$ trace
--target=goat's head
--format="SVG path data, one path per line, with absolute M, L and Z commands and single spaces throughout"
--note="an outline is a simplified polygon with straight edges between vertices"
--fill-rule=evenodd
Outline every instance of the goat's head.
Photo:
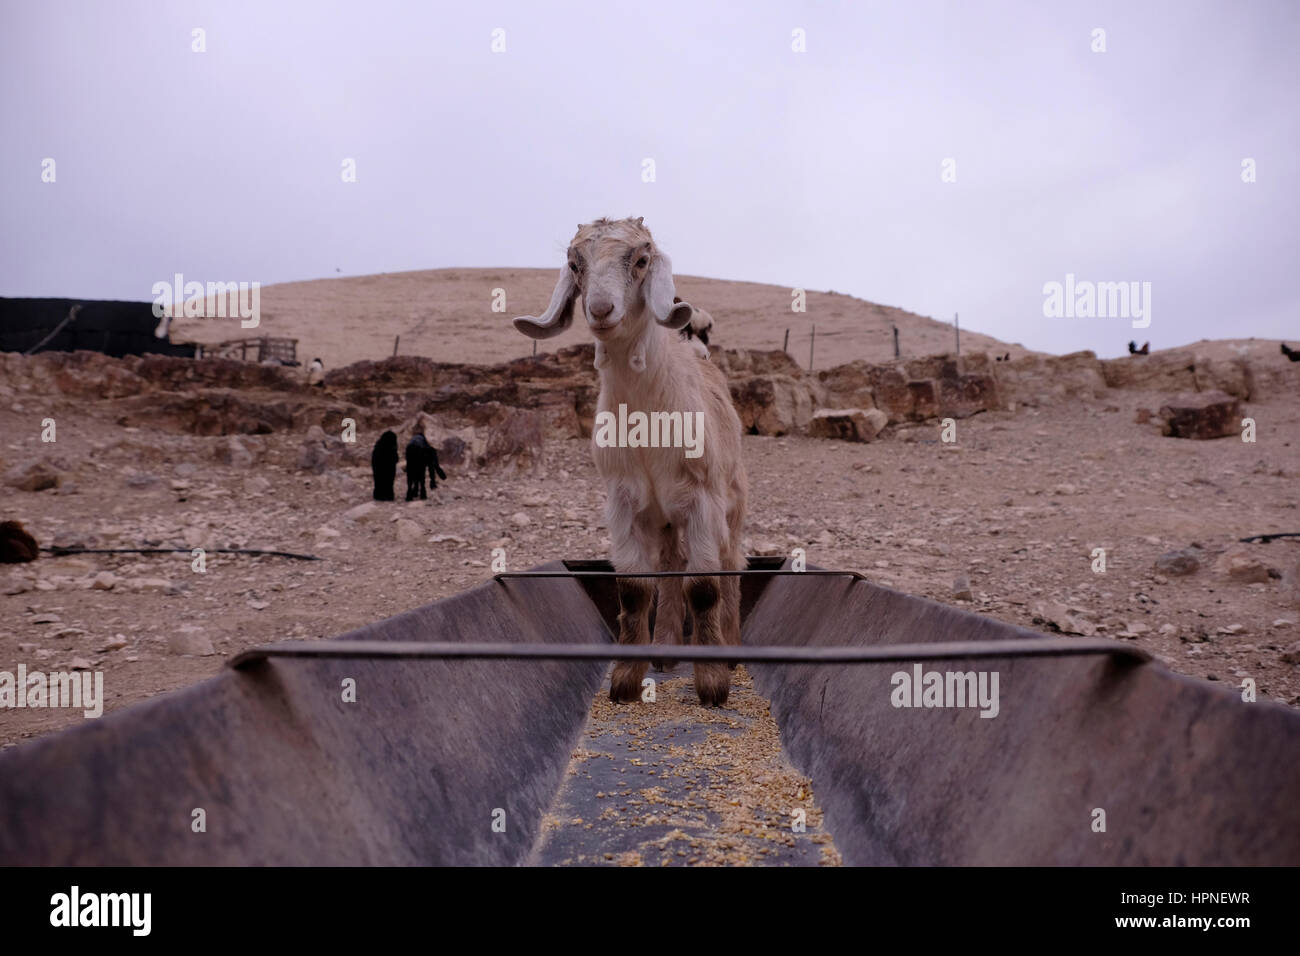
M 563 333 L 572 322 L 575 298 L 582 295 L 588 326 L 599 342 L 622 341 L 630 343 L 642 337 L 650 321 L 677 331 L 690 321 L 693 311 L 690 305 L 675 299 L 670 257 L 658 249 L 641 218 L 617 220 L 602 219 L 580 226 L 570 245 L 547 311 L 540 317 L 525 316 L 514 319 L 515 328 L 532 338 L 543 339 Z

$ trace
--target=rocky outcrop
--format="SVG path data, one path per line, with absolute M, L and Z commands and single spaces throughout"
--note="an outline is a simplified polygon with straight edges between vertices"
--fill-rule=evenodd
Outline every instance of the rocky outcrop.
M 938 417 L 965 418 L 980 412 L 1002 407 L 999 384 L 985 355 L 960 356 L 941 355 L 883 365 L 871 365 L 857 360 L 819 373 L 818 378 L 826 393 L 827 403 L 839 407 L 868 409 L 877 408 L 886 414 L 889 422 L 920 421 Z
M 1162 422 L 1162 431 L 1165 436 L 1205 440 L 1240 434 L 1241 424 L 1240 403 L 1237 399 L 1220 391 L 1182 393 L 1166 401 L 1157 413 Z
M 1171 351 L 1147 355 L 1132 355 L 1100 362 L 1106 386 L 1110 388 L 1178 392 L 1196 390 L 1196 358 L 1190 351 Z
M 317 423 L 332 432 L 346 416 L 363 428 L 388 428 L 423 414 L 450 430 L 495 428 L 509 434 L 496 440 L 500 448 L 518 448 L 525 461 L 533 461 L 534 425 L 542 441 L 590 437 L 599 390 L 592 343 L 489 366 L 458 365 L 410 355 L 360 362 L 326 373 L 323 388 L 308 388 L 303 370 L 217 358 L 194 359 L 152 355 L 115 359 L 95 352 L 0 354 L 0 395 L 61 394 L 74 401 L 105 400 L 120 402 L 122 423 L 183 430 L 198 435 L 250 435 L 302 429 Z M 879 410 L 890 424 L 968 417 L 984 411 L 1098 398 L 1115 389 L 1195 393 L 1218 392 L 1244 402 L 1275 391 L 1300 389 L 1300 366 L 1254 348 L 1249 358 L 1214 358 L 1191 349 L 1102 361 L 1089 351 L 1062 356 L 1027 355 L 994 364 L 986 354 L 937 355 L 877 364 L 856 360 L 810 374 L 783 350 L 711 349 L 711 360 L 723 371 L 746 433 L 764 435 L 808 434 L 817 409 Z M 485 436 L 466 433 L 447 452 L 489 461 Z M 511 424 L 482 421 L 483 408 L 514 409 L 530 414 Z M 835 431 L 828 423 L 818 423 L 816 432 Z
M 1092 351 L 1082 351 L 1060 356 L 1027 355 L 994 365 L 1002 399 L 1009 405 L 1026 406 L 1048 405 L 1072 400 L 1098 398 L 1105 394 L 1108 387 L 1103 371 L 1103 365 Z

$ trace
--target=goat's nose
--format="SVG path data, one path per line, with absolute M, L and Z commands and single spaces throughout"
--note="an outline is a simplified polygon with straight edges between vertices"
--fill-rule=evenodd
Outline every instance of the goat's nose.
M 609 316 L 613 310 L 613 302 L 596 302 L 588 305 L 588 310 L 591 316 L 597 320 L 603 320 Z

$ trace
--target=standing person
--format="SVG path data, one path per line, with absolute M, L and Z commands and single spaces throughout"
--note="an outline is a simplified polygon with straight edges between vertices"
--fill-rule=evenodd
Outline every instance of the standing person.
M 373 498 L 377 501 L 395 501 L 393 484 L 399 459 L 397 435 L 392 431 L 387 430 L 379 437 L 372 451 L 371 461 L 374 484 Z

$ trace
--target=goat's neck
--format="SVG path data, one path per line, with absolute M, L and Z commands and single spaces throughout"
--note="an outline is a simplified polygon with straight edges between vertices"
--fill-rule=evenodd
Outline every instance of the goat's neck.
M 666 399 L 671 391 L 671 377 L 668 373 L 669 355 L 673 333 L 651 323 L 637 339 L 627 342 L 605 344 L 603 363 L 599 366 L 602 393 L 624 401 L 642 396 L 651 401 Z

